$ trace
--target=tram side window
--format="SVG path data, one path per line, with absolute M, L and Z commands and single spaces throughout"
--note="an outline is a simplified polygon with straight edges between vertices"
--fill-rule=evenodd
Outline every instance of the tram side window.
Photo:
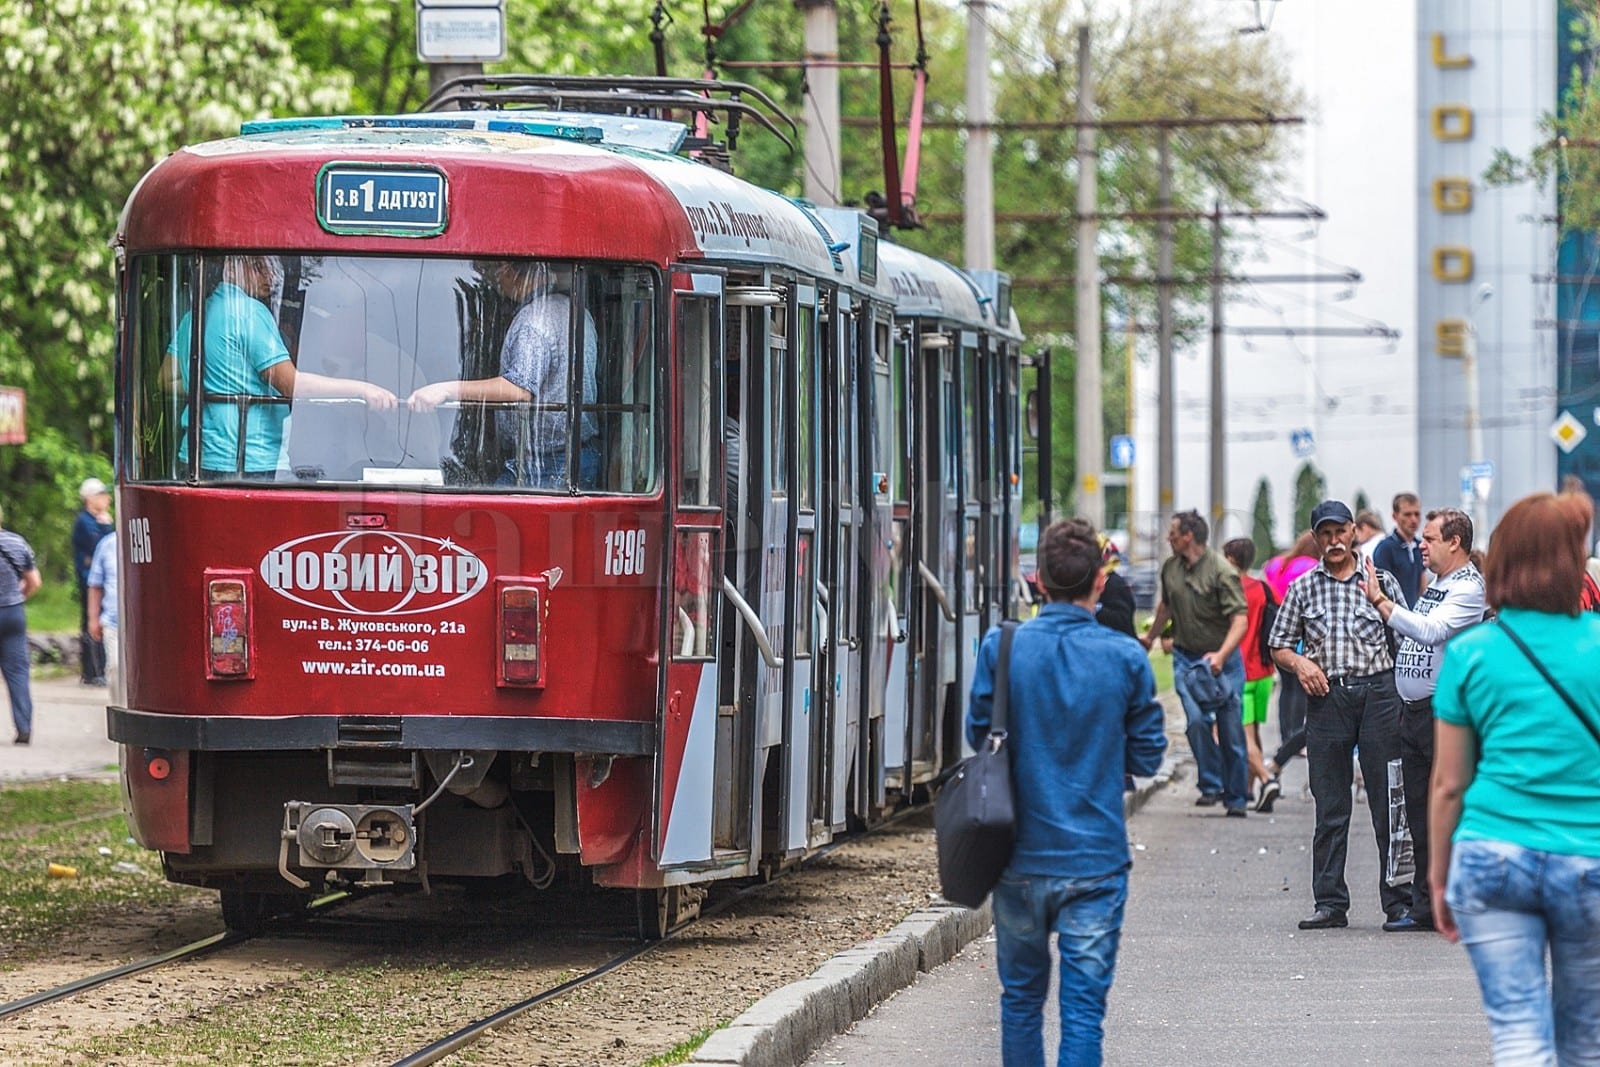
M 769 310 L 769 344 L 771 351 L 771 380 L 775 385 L 770 394 L 771 413 L 768 457 L 771 473 L 771 487 L 773 495 L 786 495 L 788 486 L 787 469 L 787 420 L 788 414 L 787 389 L 790 356 L 787 335 L 787 308 L 781 304 Z
M 718 388 L 715 378 L 720 356 L 714 351 L 715 325 L 712 315 L 714 302 L 704 298 L 695 298 L 679 293 L 678 297 L 677 328 L 679 355 L 679 410 L 681 469 L 678 502 L 683 507 L 716 507 L 717 430 L 716 419 Z
M 962 351 L 962 415 L 961 446 L 962 470 L 965 502 L 969 504 L 988 498 L 988 486 L 979 484 L 977 478 L 978 468 L 977 457 L 979 425 L 978 372 L 977 348 L 964 347 Z
M 172 481 L 184 479 L 187 470 L 177 461 L 187 403 L 179 381 L 163 381 L 162 370 L 168 346 L 179 321 L 187 314 L 194 284 L 191 258 L 170 256 L 140 258 L 133 264 L 133 311 L 124 356 L 131 371 L 133 390 L 130 410 L 124 421 L 124 453 L 127 457 L 129 479 L 140 481 Z
M 814 396 L 816 387 L 814 342 L 817 311 L 811 307 L 801 307 L 799 332 L 796 353 L 797 408 L 795 421 L 796 431 L 796 488 L 799 506 L 803 510 L 811 510 L 815 507 L 814 495 L 815 449 L 816 445 Z
M 672 656 L 679 660 L 711 659 L 715 657 L 716 641 L 715 629 L 718 612 L 714 610 L 715 600 L 712 561 L 718 557 L 717 539 L 721 531 L 684 529 L 678 531 L 674 563 L 674 607 L 672 623 Z

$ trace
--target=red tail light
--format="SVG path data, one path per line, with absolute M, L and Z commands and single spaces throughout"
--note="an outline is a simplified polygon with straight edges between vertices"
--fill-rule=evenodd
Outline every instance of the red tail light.
M 544 681 L 543 630 L 544 584 L 542 580 L 513 579 L 514 584 L 507 583 L 499 585 L 499 684 L 503 686 L 543 687 Z
M 252 676 L 249 582 L 244 575 L 217 577 L 207 574 L 207 672 L 209 679 L 242 680 Z

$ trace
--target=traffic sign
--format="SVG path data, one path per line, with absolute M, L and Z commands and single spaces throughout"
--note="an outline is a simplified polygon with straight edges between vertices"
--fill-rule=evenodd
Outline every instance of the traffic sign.
M 1290 434 L 1290 444 L 1295 455 L 1300 458 L 1308 457 L 1314 454 L 1316 446 L 1312 431 L 1307 428 L 1293 430 Z
M 419 6 L 417 10 L 417 54 L 420 61 L 427 63 L 476 63 L 497 61 L 505 57 L 505 12 L 498 3 L 491 6 Z
M 1588 432 L 1581 422 L 1568 411 L 1563 410 L 1550 428 L 1550 435 L 1557 445 L 1565 453 L 1570 454 L 1585 438 Z
M 1134 438 L 1129 435 L 1114 435 L 1109 442 L 1110 465 L 1116 468 L 1125 469 L 1133 466 L 1135 461 L 1136 449 Z
M 1470 476 L 1475 479 L 1486 478 L 1492 479 L 1495 474 L 1494 464 L 1490 461 L 1473 462 L 1470 467 Z

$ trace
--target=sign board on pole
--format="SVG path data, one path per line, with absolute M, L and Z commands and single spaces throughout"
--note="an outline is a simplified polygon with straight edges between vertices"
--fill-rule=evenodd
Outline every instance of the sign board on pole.
M 0 387 L 0 445 L 26 443 L 25 409 L 26 405 L 25 391 L 19 388 Z
M 1115 435 L 1110 440 L 1109 447 L 1110 463 L 1115 468 L 1124 469 L 1134 466 L 1136 452 L 1134 439 L 1129 435 Z
M 1291 447 L 1296 457 L 1303 458 L 1311 456 L 1315 451 L 1315 443 L 1312 431 L 1306 428 L 1293 430 L 1290 435 L 1290 441 Z
M 417 12 L 417 52 L 419 60 L 426 63 L 480 63 L 497 61 L 505 57 L 505 19 L 503 7 L 497 4 L 487 6 L 451 4 L 447 6 L 425 5 L 420 0 Z
M 1571 453 L 1583 440 L 1587 435 L 1587 431 L 1582 422 L 1564 409 L 1550 428 L 1550 435 L 1557 445 L 1565 453 Z

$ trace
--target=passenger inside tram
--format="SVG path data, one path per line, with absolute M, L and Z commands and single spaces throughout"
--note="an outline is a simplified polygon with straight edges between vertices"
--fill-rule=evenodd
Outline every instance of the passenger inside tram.
M 394 409 L 399 401 L 392 391 L 369 382 L 298 371 L 268 302 L 282 289 L 283 269 L 276 256 L 236 255 L 223 258 L 219 276 L 203 304 L 202 441 L 200 463 L 202 479 L 273 479 L 279 469 L 290 402 L 295 397 L 349 398 L 381 412 Z M 171 338 L 161 369 L 161 386 L 171 394 L 187 396 L 193 330 L 191 313 L 185 312 Z M 180 415 L 178 461 L 187 464 L 189 406 Z
M 502 439 L 515 443 L 496 484 L 556 488 L 566 485 L 569 446 L 568 405 L 572 313 L 571 271 L 539 262 L 496 261 L 479 266 L 502 294 L 520 305 L 500 347 L 499 374 L 493 377 L 432 382 L 413 391 L 405 402 L 412 412 L 430 411 L 445 403 L 465 401 L 505 405 L 496 412 L 496 427 Z M 578 485 L 587 488 L 601 484 L 600 426 L 592 411 L 580 414 Z M 585 308 L 582 329 L 582 405 L 594 405 L 598 343 L 594 318 Z M 527 419 L 519 408 L 531 402 L 533 415 Z

